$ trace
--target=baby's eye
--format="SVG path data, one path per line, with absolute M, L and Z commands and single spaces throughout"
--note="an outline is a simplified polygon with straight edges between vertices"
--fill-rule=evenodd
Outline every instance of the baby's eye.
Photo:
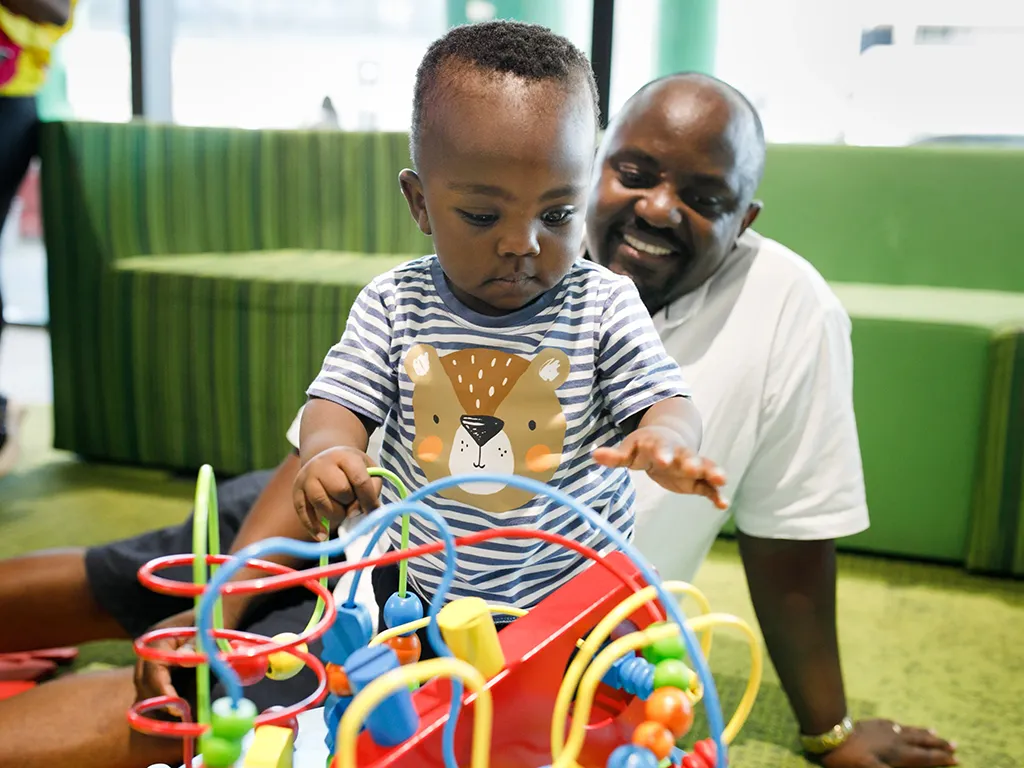
M 490 226 L 497 221 L 498 217 L 494 214 L 479 214 L 457 209 L 458 214 L 469 223 L 475 226 L 482 227 Z
M 552 226 L 557 226 L 565 224 L 569 221 L 576 212 L 574 208 L 570 207 L 566 207 L 544 212 L 541 217 L 545 224 Z

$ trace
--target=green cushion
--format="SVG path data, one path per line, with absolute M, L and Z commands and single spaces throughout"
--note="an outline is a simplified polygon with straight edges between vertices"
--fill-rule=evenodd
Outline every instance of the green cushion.
M 111 274 L 133 317 L 124 330 L 122 345 L 130 355 L 131 364 L 120 366 L 123 391 L 131 394 L 130 419 L 112 439 L 119 440 L 118 447 L 145 464 L 192 468 L 208 462 L 219 472 L 231 474 L 276 465 L 288 449 L 284 434 L 329 349 L 342 335 L 350 308 L 361 290 L 374 277 L 414 257 L 406 255 L 368 255 L 291 249 L 264 253 L 202 254 L 120 259 Z

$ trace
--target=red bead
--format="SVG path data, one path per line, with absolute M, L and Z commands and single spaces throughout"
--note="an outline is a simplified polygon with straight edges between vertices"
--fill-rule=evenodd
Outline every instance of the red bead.
M 664 687 L 654 691 L 645 703 L 645 713 L 647 720 L 659 723 L 668 729 L 676 739 L 683 737 L 692 727 L 694 716 L 692 706 L 687 696 L 678 688 Z
M 328 663 L 325 666 L 327 676 L 328 688 L 331 694 L 341 697 L 350 697 L 352 693 L 350 684 L 344 668 L 336 664 Z
M 668 757 L 674 745 L 674 739 L 671 732 L 660 723 L 648 720 L 639 724 L 633 733 L 632 742 L 636 745 L 647 748 L 660 760 Z
M 693 752 L 700 756 L 707 764 L 709 768 L 716 765 L 717 757 L 717 747 L 715 743 L 712 739 L 705 739 L 697 742 L 694 746 Z
M 685 756 L 680 764 L 681 768 L 713 768 L 713 766 L 708 764 L 698 755 L 692 753 Z
M 259 682 L 265 677 L 268 667 L 267 655 L 231 659 L 230 664 L 238 675 L 243 686 L 250 686 Z M 231 644 L 233 651 L 242 651 L 255 645 L 244 641 L 236 641 Z
M 421 642 L 417 634 L 414 633 L 406 636 L 398 636 L 385 641 L 385 644 L 394 650 L 401 665 L 407 665 L 417 663 L 421 656 Z

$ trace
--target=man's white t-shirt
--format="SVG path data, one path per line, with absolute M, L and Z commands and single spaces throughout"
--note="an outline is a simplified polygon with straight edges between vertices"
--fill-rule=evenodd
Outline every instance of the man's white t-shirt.
M 722 267 L 707 283 L 655 315 L 654 322 L 667 352 L 680 364 L 705 427 L 701 453 L 726 471 L 731 508 L 726 514 L 715 509 L 703 498 L 669 493 L 641 473 L 635 473 L 638 503 L 634 542 L 658 569 L 662 578 L 691 581 L 730 513 L 741 531 L 755 537 L 800 540 L 830 539 L 851 535 L 869 527 L 862 468 L 852 397 L 853 368 L 850 318 L 823 278 L 807 261 L 778 243 L 748 229 Z
M 807 261 L 778 243 L 748 229 L 722 267 L 708 282 L 655 315 L 653 321 L 667 351 L 681 367 L 704 423 L 702 454 L 726 470 L 730 512 L 720 512 L 702 497 L 675 494 L 661 488 L 644 473 L 634 473 L 637 501 L 634 542 L 664 578 L 691 581 L 729 515 L 734 515 L 738 528 L 748 535 L 765 538 L 808 540 L 839 538 L 865 530 L 869 523 L 852 395 L 853 370 L 850 318 L 823 278 Z M 298 447 L 298 416 L 288 432 L 289 442 Z M 378 455 L 380 430 L 370 440 L 369 455 Z

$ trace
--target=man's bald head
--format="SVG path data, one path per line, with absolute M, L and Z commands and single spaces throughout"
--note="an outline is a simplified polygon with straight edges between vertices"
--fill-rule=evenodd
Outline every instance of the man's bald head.
M 630 98 L 619 112 L 609 129 L 613 132 L 618 122 L 641 116 L 648 117 L 653 110 L 666 112 L 669 119 L 678 126 L 694 120 L 708 120 L 710 128 L 715 129 L 729 139 L 736 152 L 736 165 L 748 179 L 752 198 L 763 174 L 765 155 L 765 142 L 763 126 L 756 108 L 740 91 L 727 83 L 712 76 L 694 72 L 686 72 L 667 75 L 647 83 Z
M 699 74 L 676 74 L 656 80 L 639 90 L 619 112 L 603 139 L 596 169 L 595 184 L 589 203 L 587 224 L 589 253 L 596 261 L 632 278 L 652 313 L 696 289 L 718 271 L 761 209 L 754 196 L 763 171 L 765 154 L 763 130 L 755 109 L 736 89 L 712 77 Z

